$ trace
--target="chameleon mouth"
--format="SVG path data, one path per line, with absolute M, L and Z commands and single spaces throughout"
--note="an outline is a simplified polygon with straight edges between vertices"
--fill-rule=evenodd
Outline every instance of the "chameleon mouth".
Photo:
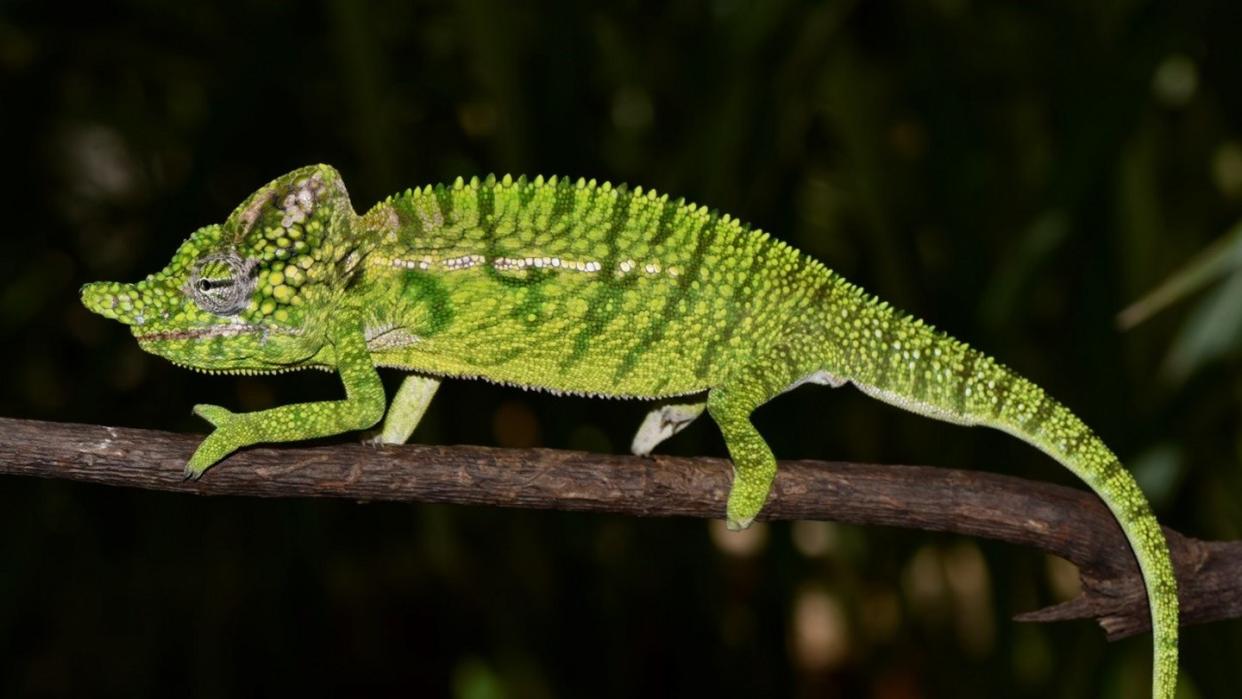
M 275 329 L 258 327 L 251 325 L 235 324 L 231 325 L 210 326 L 197 328 L 183 328 L 138 332 L 139 328 L 134 326 L 134 336 L 140 342 L 153 342 L 204 339 L 210 339 L 220 337 L 235 337 L 248 334 L 271 332 Z
M 182 328 L 151 329 L 136 325 L 131 327 L 134 337 L 140 342 L 156 342 L 186 340 L 196 340 L 237 337 L 249 335 L 256 335 L 265 339 L 271 335 L 298 336 L 303 335 L 303 328 L 290 328 L 273 325 L 263 325 L 235 322 L 235 323 Z

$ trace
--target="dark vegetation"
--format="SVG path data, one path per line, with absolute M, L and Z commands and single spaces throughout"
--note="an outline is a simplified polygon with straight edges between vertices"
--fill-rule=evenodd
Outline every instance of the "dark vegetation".
M 221 220 L 243 197 L 275 175 L 318 160 L 339 168 L 359 209 L 404 187 L 486 172 L 559 173 L 638 183 L 725 210 L 804 249 L 875 293 L 1003 359 L 1073 407 L 1133 468 L 1166 525 L 1202 540 L 1242 539 L 1242 273 L 1242 65 L 1235 43 L 1242 10 L 1233 2 L 1000 3 L 924 2 L 504 3 L 168 3 L 134 0 L 109 4 L 10 2 L 0 6 L 0 343 L 0 416 L 205 432 L 188 409 L 201 401 L 248 409 L 336 394 L 333 377 L 204 378 L 141 353 L 122 327 L 88 315 L 76 302 L 79 284 L 100 279 L 134 280 L 161 266 L 193 227 Z M 1073 568 L 1029 550 L 949 534 L 804 522 L 770 524 L 737 538 L 701 521 L 457 506 L 212 498 L 9 477 L 0 480 L 0 695 L 231 695 L 281 692 L 488 697 L 614 696 L 1133 697 L 1147 691 L 1149 637 L 1108 643 L 1094 623 L 1020 624 L 1008 618 L 1073 595 Z M 1045 456 L 1002 434 L 956 428 L 900 413 L 851 391 L 804 387 L 761 409 L 755 418 L 780 456 L 986 469 L 1073 486 L 1073 479 Z M 645 409 L 637 404 L 535 395 L 482 384 L 446 384 L 416 441 L 622 452 Z M 1242 626 L 1231 620 L 1184 630 L 1184 684 L 1189 696 L 1229 696 L 1241 681 Z M 669 442 L 668 453 L 722 455 L 721 440 L 706 420 Z

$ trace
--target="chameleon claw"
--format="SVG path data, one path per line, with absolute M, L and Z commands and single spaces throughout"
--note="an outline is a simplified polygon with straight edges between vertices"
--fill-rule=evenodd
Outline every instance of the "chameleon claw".
M 196 465 L 196 460 L 193 456 L 186 464 L 183 472 L 184 474 L 183 481 L 198 481 L 206 470 L 206 467 Z

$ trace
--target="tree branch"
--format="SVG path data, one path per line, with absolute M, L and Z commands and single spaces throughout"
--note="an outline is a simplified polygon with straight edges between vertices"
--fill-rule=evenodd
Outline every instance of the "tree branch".
M 182 467 L 202 437 L 145 430 L 0 418 L 0 473 L 62 479 L 206 495 L 349 498 L 354 500 L 433 502 L 620 513 L 641 516 L 719 517 L 723 512 L 731 470 L 728 461 L 708 458 L 636 457 L 541 449 L 519 450 L 474 447 L 341 445 L 308 447 L 252 448 L 237 454 L 196 482 L 182 480 Z M 925 467 L 796 461 L 783 462 L 762 520 L 817 519 L 868 525 L 889 525 L 963 534 L 1031 546 L 1077 564 L 1084 592 L 1076 599 L 1017 617 L 1025 622 L 1096 618 L 1112 640 L 1150 629 L 1143 587 L 1136 563 L 1112 515 L 1095 496 L 1085 491 L 994 474 Z M 1183 625 L 1242 616 L 1242 541 L 1203 542 L 1166 529 L 1179 579 Z

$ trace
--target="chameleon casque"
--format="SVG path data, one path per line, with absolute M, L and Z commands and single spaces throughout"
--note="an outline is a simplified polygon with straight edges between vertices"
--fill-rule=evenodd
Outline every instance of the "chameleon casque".
M 188 368 L 220 373 L 267 373 L 313 368 L 339 372 L 345 388 L 345 400 L 300 403 L 245 414 L 200 404 L 193 411 L 216 426 L 185 466 L 193 478 L 232 452 L 252 444 L 308 439 L 368 428 L 385 419 L 378 441 L 401 444 L 411 435 L 443 378 L 474 378 L 553 392 L 659 400 L 634 436 L 633 452 L 647 454 L 706 410 L 722 431 L 735 468 L 726 514 L 730 529 L 748 527 L 766 502 L 776 469 L 774 455 L 750 421 L 752 410 L 800 384 L 854 385 L 866 394 L 909 411 L 960 425 L 984 425 L 1005 431 L 1045 452 L 1084 480 L 1112 510 L 1134 550 L 1147 588 L 1154 633 L 1153 695 L 1170 699 L 1176 685 L 1178 618 L 1176 584 L 1165 539 L 1139 487 L 1116 457 L 1084 423 L 1040 388 L 984 354 L 881 302 L 811 258 L 728 216 L 647 190 L 559 178 L 477 179 L 406 191 L 357 216 L 337 171 L 320 164 L 286 174 L 254 193 L 221 225 L 203 226 L 181 245 L 166 268 L 134 284 L 101 282 L 85 285 L 80 295 L 88 309 L 128 325 L 142 348 Z M 380 366 L 410 371 L 388 408 L 377 370 Z

